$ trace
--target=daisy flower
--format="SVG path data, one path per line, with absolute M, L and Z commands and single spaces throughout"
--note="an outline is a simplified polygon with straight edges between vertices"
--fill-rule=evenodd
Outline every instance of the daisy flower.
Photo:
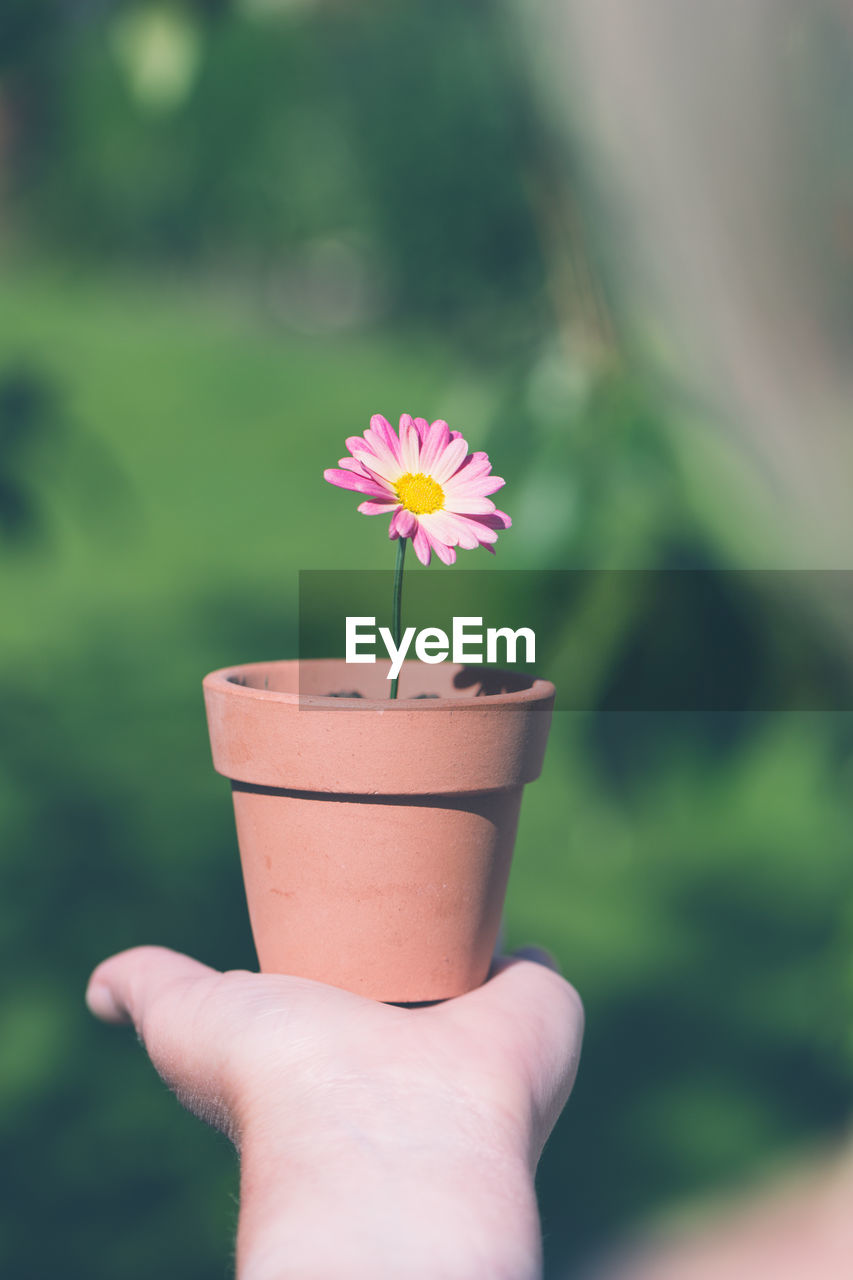
M 382 415 L 374 415 L 365 434 L 345 440 L 350 455 L 340 460 L 339 469 L 325 469 L 324 476 L 329 483 L 366 495 L 358 510 L 367 515 L 391 513 L 389 532 L 390 539 L 411 539 L 416 556 L 426 566 L 430 561 L 432 550 L 448 566 L 456 560 L 456 548 L 473 549 L 481 545 L 491 552 L 500 530 L 511 527 L 510 516 L 497 509 L 489 497 L 506 483 L 492 473 L 487 453 L 469 452 L 466 440 L 441 419 L 429 424 L 426 419 L 403 414 L 397 432 Z

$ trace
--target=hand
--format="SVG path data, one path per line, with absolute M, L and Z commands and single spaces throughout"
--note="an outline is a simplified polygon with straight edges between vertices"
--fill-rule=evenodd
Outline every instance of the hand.
M 499 961 L 485 986 L 462 997 L 418 1009 L 387 1005 L 305 979 L 240 971 L 221 973 L 167 949 L 143 946 L 114 956 L 94 970 L 86 996 L 91 1011 L 108 1022 L 132 1022 L 160 1075 L 189 1109 L 230 1136 L 241 1153 L 241 1204 L 237 1251 L 239 1280 L 410 1277 L 527 1280 L 541 1271 L 541 1250 L 532 1177 L 542 1148 L 572 1089 L 584 1026 L 580 999 L 540 952 Z

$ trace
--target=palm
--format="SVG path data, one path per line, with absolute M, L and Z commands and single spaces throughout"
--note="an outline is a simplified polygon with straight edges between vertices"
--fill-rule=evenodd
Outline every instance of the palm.
M 306 979 L 240 971 L 218 973 L 186 957 L 158 948 L 139 948 L 108 960 L 93 976 L 89 996 L 92 1009 L 104 1018 L 135 1021 L 156 1068 L 190 1108 L 236 1136 L 252 1107 L 276 1092 L 284 1105 L 336 1109 L 358 1107 L 364 1098 L 380 1099 L 390 1114 L 441 1104 L 456 1107 L 466 1123 L 515 1128 L 527 1134 L 534 1162 L 571 1089 L 580 1049 L 582 1013 L 575 991 L 552 970 L 526 959 L 500 960 L 486 985 L 455 1000 L 415 1009 L 387 1005 Z M 108 982 L 113 1002 L 108 1006 L 102 992 Z

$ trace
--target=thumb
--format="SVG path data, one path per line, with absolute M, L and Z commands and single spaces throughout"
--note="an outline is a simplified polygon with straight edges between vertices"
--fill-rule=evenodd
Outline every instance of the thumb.
M 106 1022 L 133 1024 L 156 1070 L 187 1108 L 234 1139 L 233 1108 L 228 1100 L 227 1050 L 231 1040 L 228 1034 L 228 1003 L 207 998 L 218 991 L 223 980 L 222 974 L 184 955 L 165 948 L 146 946 L 119 953 L 100 964 L 91 975 L 85 998 L 92 1013 Z
M 86 1003 L 93 1014 L 104 1021 L 116 1023 L 133 1023 L 141 1036 L 146 1015 L 155 1001 L 194 981 L 215 976 L 216 971 L 187 956 L 162 947 L 146 946 L 130 949 L 112 956 L 97 966 L 90 977 L 86 993 Z

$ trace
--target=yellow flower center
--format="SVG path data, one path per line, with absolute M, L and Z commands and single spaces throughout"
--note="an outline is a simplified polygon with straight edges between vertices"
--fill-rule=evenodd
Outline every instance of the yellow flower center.
M 398 498 L 404 507 L 416 515 L 429 514 L 442 509 L 444 505 L 444 493 L 442 488 L 431 476 L 420 473 L 405 473 L 396 483 L 395 487 Z

